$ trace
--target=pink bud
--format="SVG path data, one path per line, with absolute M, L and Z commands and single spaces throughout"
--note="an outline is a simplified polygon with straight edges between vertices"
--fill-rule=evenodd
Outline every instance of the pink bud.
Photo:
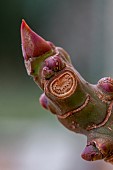
M 40 56 L 50 51 L 51 51 L 52 47 L 50 43 L 46 41 L 41 37 L 33 31 L 30 28 L 23 19 L 22 21 L 21 28 L 21 33 L 22 49 L 23 55 L 25 60 L 28 60 L 29 58 L 36 57 Z
M 109 77 L 105 77 L 105 78 L 100 79 L 97 85 L 97 87 L 101 89 L 101 90 L 105 92 L 112 93 L 113 91 L 113 79 Z
M 94 161 L 97 160 L 102 159 L 102 155 L 100 151 L 95 147 L 97 146 L 91 145 L 87 145 L 84 150 L 81 156 L 84 160 L 90 161 Z
M 50 79 L 54 74 L 54 72 L 46 66 L 45 66 L 42 71 L 42 76 L 46 79 Z
M 58 71 L 62 70 L 65 66 L 65 64 L 63 60 L 62 61 L 61 56 L 57 55 L 53 55 L 55 56 L 52 56 L 46 59 L 45 61 L 45 65 L 50 68 L 50 69 L 54 71 Z
M 48 105 L 47 99 L 44 93 L 40 96 L 39 101 L 43 108 L 44 107 L 46 110 Z

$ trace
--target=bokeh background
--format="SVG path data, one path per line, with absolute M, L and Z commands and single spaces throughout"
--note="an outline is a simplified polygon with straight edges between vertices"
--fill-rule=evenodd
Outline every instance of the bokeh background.
M 109 76 L 113 77 L 113 0 L 23 0 L 10 0 L 12 1 L 1 0 L 0 3 L 0 170 L 101 170 L 112 170 L 113 166 L 102 161 L 92 162 L 87 162 L 81 159 L 80 155 L 86 143 L 86 137 L 72 133 L 63 127 L 52 114 L 42 109 L 38 101 L 41 91 L 27 74 L 25 68 L 21 50 L 20 31 L 20 24 L 23 17 L 33 30 L 46 39 L 51 41 L 58 46 L 62 46 L 71 56 L 73 64 L 86 80 L 95 83 L 102 77 Z

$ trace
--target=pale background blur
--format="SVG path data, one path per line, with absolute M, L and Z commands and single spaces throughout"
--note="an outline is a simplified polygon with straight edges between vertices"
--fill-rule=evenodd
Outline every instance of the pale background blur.
M 102 161 L 93 162 L 87 162 L 81 159 L 80 155 L 86 144 L 86 139 L 84 136 L 75 134 L 69 131 L 62 126 L 53 115 L 41 108 L 38 101 L 41 91 L 27 74 L 25 69 L 21 50 L 20 33 L 20 24 L 23 17 L 33 30 L 38 33 L 46 39 L 52 41 L 58 46 L 62 46 L 71 56 L 71 58 L 75 67 L 82 75 L 86 80 L 92 83 L 96 83 L 101 77 L 108 76 L 113 77 L 113 0 L 13 0 L 9 1 L 3 0 L 0 3 L 0 170 L 113 170 L 113 166 Z

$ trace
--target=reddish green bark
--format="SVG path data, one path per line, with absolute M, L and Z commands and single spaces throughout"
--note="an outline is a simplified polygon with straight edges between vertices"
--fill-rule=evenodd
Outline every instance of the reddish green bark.
M 96 160 L 103 159 L 108 162 L 113 163 L 113 101 L 113 80 L 109 77 L 102 78 L 96 85 L 93 85 L 84 80 L 81 76 L 73 66 L 69 56 L 65 50 L 59 47 L 56 47 L 53 43 L 46 41 L 41 37 L 31 30 L 23 19 L 21 26 L 21 30 L 22 48 L 25 64 L 28 74 L 28 75 L 32 76 L 35 82 L 44 92 L 41 96 L 39 100 L 41 104 L 45 109 L 49 110 L 58 117 L 58 119 L 64 126 L 70 130 L 87 136 L 87 144 L 82 154 L 82 158 L 88 161 L 92 161 Z

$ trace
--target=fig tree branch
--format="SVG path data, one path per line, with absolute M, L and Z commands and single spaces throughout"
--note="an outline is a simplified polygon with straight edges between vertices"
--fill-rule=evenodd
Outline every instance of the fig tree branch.
M 113 79 L 109 77 L 106 77 L 99 80 L 97 84 L 93 85 L 84 80 L 78 72 L 73 66 L 69 55 L 63 48 L 57 47 L 52 43 L 45 40 L 33 31 L 31 29 L 23 19 L 21 26 L 21 33 L 22 49 L 25 65 L 28 75 L 32 76 L 36 84 L 43 90 L 43 94 L 41 96 L 39 100 L 41 105 L 55 115 L 58 119 L 65 127 L 74 132 L 82 134 L 87 136 L 87 142 L 86 146 L 81 155 L 83 159 L 89 161 L 93 161 L 103 159 L 107 162 L 113 163 Z

